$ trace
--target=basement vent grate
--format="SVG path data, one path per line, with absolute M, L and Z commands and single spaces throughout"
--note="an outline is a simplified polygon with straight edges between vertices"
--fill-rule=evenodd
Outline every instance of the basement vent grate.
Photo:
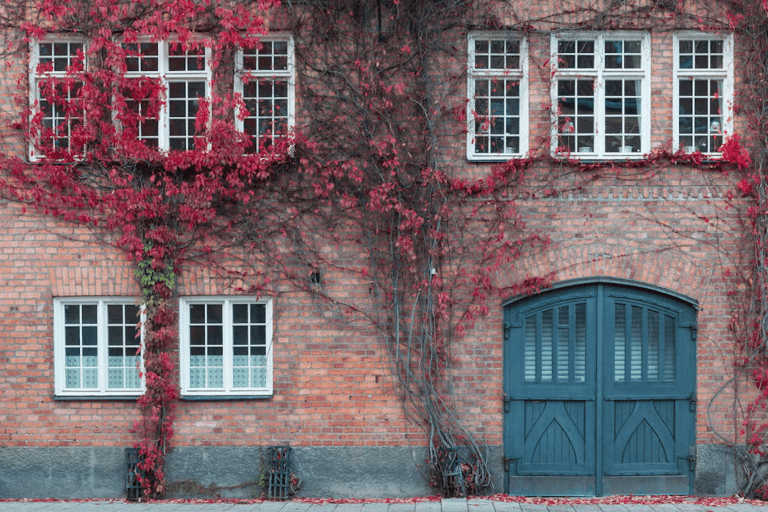
M 140 476 L 143 476 L 143 472 L 136 467 L 141 461 L 141 459 L 138 448 L 126 448 L 125 453 L 127 469 L 126 474 L 126 499 L 130 501 L 139 501 L 143 496 L 143 492 L 142 485 L 140 481 Z
M 267 448 L 267 455 L 269 478 L 268 490 L 267 495 L 269 499 L 282 500 L 289 500 L 295 491 L 292 486 L 292 476 L 290 470 L 290 457 L 291 447 L 276 446 Z

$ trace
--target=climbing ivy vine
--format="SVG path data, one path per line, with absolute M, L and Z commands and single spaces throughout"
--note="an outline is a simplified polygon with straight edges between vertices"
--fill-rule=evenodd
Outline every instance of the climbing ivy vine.
M 55 33 L 82 36 L 87 41 L 62 75 L 50 75 L 52 63 L 40 64 L 40 100 L 31 106 L 25 93 L 18 98 L 22 113 L 12 127 L 38 155 L 34 164 L 13 151 L 0 156 L 0 189 L 5 197 L 90 229 L 106 244 L 118 247 L 132 263 L 143 295 L 144 375 L 147 392 L 138 400 L 142 416 L 136 423 L 146 497 L 158 497 L 166 490 L 164 458 L 171 446 L 177 392 L 174 351 L 178 343 L 177 284 L 184 269 L 199 265 L 240 283 L 239 293 L 275 293 L 277 281 L 315 296 L 345 324 L 353 317 L 374 329 L 389 353 L 408 417 L 424 429 L 429 449 L 429 478 L 444 496 L 483 493 L 492 487 L 487 450 L 456 405 L 451 376 L 454 347 L 499 298 L 535 292 L 549 285 L 551 274 L 501 286 L 494 277 L 524 256 L 548 246 L 548 235 L 529 229 L 515 203 L 532 195 L 526 184 L 530 174 L 540 168 L 592 176 L 615 173 L 617 168 L 681 164 L 746 175 L 738 190 L 756 202 L 750 216 L 757 249 L 750 320 L 750 330 L 740 367 L 749 369 L 759 394 L 755 407 L 764 406 L 768 390 L 765 319 L 768 273 L 764 271 L 766 193 L 762 159 L 754 166 L 737 136 L 725 143 L 722 162 L 711 164 L 667 147 L 629 164 L 587 164 L 567 158 L 551 158 L 545 142 L 525 158 L 472 168 L 475 174 L 466 177 L 445 159 L 446 137 L 463 139 L 466 126 L 466 74 L 455 62 L 468 28 L 529 33 L 564 28 L 597 30 L 669 27 L 670 17 L 679 17 L 687 28 L 736 31 L 754 41 L 745 111 L 753 121 L 748 141 L 763 149 L 768 122 L 758 98 L 766 97 L 766 5 L 725 0 L 726 20 L 700 20 L 680 2 L 654 2 L 634 7 L 624 2 L 592 2 L 579 12 L 550 13 L 540 18 L 511 1 L 427 0 L 258 0 L 160 1 L 156 0 L 9 0 L 0 15 L 3 26 L 19 33 L 5 41 L 11 55 L 25 54 L 29 43 Z M 293 34 L 301 99 L 298 129 L 258 144 L 236 128 L 246 106 L 241 97 L 220 84 L 231 84 L 237 48 L 257 49 L 266 33 L 265 16 L 272 28 Z M 163 151 L 137 139 L 137 126 L 155 118 L 167 99 L 162 80 L 138 80 L 127 71 L 126 60 L 137 57 L 136 42 L 168 40 L 197 56 L 209 52 L 213 78 L 210 97 L 198 98 L 193 148 Z M 351 280 L 369 283 L 369 298 L 361 302 L 331 294 L 307 277 L 322 267 L 343 271 Z M 745 424 L 756 461 L 749 471 L 758 476 L 764 462 L 766 423 L 751 415 Z M 325 244 L 353 249 L 366 263 L 352 267 L 325 251 Z M 67 122 L 52 128 L 41 103 L 55 106 Z M 762 476 L 745 493 L 766 495 Z M 67 138 L 68 144 L 45 143 Z

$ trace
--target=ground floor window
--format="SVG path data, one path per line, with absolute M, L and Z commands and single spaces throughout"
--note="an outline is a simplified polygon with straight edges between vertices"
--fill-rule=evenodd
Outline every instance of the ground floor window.
M 54 352 L 55 388 L 57 396 L 135 396 L 143 393 L 143 382 L 141 376 L 141 308 L 131 298 L 60 298 L 54 300 Z
M 272 394 L 272 302 L 233 297 L 229 298 L 206 298 L 183 298 L 180 303 L 180 325 L 181 387 L 182 395 L 191 397 L 268 396 Z

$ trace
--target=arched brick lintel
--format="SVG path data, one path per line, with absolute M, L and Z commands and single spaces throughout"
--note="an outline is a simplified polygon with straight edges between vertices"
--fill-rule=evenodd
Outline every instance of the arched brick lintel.
M 599 253 L 591 246 L 574 246 L 546 252 L 517 261 L 514 268 L 509 272 L 499 271 L 497 284 L 501 286 L 512 286 L 528 278 L 550 276 L 552 289 L 590 282 L 611 282 L 650 289 L 674 296 L 696 307 L 703 298 L 706 290 L 710 289 L 713 276 L 711 270 L 696 264 L 694 259 L 683 254 L 678 250 L 667 250 L 641 251 L 630 253 L 624 251 L 622 247 L 601 247 Z M 505 303 L 517 299 L 511 296 L 506 298 Z

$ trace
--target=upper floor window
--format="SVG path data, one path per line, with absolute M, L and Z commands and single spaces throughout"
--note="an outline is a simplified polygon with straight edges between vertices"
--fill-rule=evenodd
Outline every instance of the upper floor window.
M 552 150 L 554 155 L 571 154 L 581 157 L 606 158 L 640 157 L 650 150 L 650 39 L 647 33 L 613 33 L 599 33 L 557 34 L 552 36 L 553 87 L 551 92 L 553 105 Z
M 108 298 L 62 298 L 54 300 L 54 366 L 56 395 L 73 397 L 82 396 L 94 397 L 137 396 L 143 392 L 143 382 L 140 376 L 141 358 L 141 334 L 137 327 L 140 321 L 140 308 L 132 299 Z
M 33 130 L 29 151 L 29 158 L 35 160 L 45 156 L 70 158 L 83 150 L 73 137 L 82 120 L 82 106 L 78 100 L 83 83 L 77 79 L 78 72 L 83 71 L 85 62 L 84 43 L 81 39 L 71 38 L 37 40 L 31 44 L 30 67 L 30 104 L 33 108 Z
M 528 151 L 528 84 L 527 41 L 523 38 L 517 38 L 497 33 L 474 33 L 469 36 L 468 61 L 468 110 L 467 155 L 470 160 L 503 160 L 516 156 L 524 156 Z
M 257 301 L 246 298 L 205 298 L 182 298 L 180 308 L 180 350 L 181 394 L 187 396 L 210 397 L 249 396 L 270 396 L 272 392 L 272 303 L 268 301 Z
M 733 132 L 732 112 L 733 108 L 733 35 L 721 36 L 698 33 L 679 33 L 674 36 L 674 139 L 674 148 L 692 152 L 699 151 L 706 154 L 717 154 L 724 141 L 724 137 Z
M 125 93 L 127 106 L 135 115 L 135 122 L 125 128 L 135 130 L 137 137 L 149 146 L 165 150 L 190 150 L 195 148 L 196 119 L 201 99 L 209 98 L 209 84 L 211 77 L 209 66 L 208 50 L 199 43 L 184 44 L 173 42 L 142 42 L 127 46 L 129 55 L 126 59 L 126 77 L 132 81 L 135 91 Z M 155 80 L 164 92 L 165 103 L 161 104 L 156 98 L 144 96 L 138 91 L 153 89 L 143 87 L 142 81 Z
M 289 38 L 283 39 L 262 40 L 258 48 L 240 50 L 237 56 L 237 71 L 235 79 L 235 90 L 241 94 L 247 110 L 246 116 L 237 116 L 238 127 L 253 138 L 250 152 L 257 152 L 260 146 L 269 145 L 276 137 L 285 137 L 294 124 L 294 63 L 293 40 Z

